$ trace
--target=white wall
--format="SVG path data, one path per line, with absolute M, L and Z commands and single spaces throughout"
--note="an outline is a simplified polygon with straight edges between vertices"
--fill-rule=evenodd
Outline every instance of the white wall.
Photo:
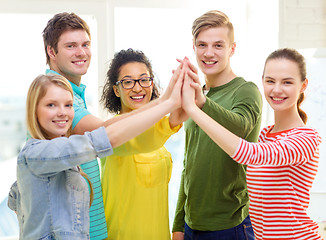
M 280 0 L 280 29 L 281 29 L 279 37 L 280 37 L 280 46 L 283 47 L 304 48 L 326 48 L 326 0 Z

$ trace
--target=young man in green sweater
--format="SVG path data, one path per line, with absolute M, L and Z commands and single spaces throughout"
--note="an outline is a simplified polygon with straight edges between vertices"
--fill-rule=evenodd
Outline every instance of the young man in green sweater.
M 248 212 L 249 201 L 246 184 L 246 167 L 235 162 L 204 133 L 190 118 L 185 124 L 186 140 L 184 165 L 173 227 L 173 240 L 210 240 L 224 239 L 230 240 L 255 239 Z M 257 141 L 260 129 L 262 101 L 261 95 L 256 85 L 237 76 L 232 70 L 230 64 L 230 59 L 233 55 L 236 47 L 234 40 L 234 33 L 232 24 L 224 13 L 217 11 L 209 11 L 195 20 L 192 28 L 193 44 L 198 66 L 205 76 L 205 85 L 203 90 L 207 95 L 202 93 L 196 97 L 197 105 L 212 118 L 237 135 L 251 142 Z M 198 81 L 198 76 L 194 76 Z

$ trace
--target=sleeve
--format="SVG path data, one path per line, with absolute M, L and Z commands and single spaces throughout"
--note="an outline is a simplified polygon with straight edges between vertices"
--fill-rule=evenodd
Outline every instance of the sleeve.
M 12 184 L 8 197 L 8 203 L 7 203 L 9 208 L 13 211 L 17 211 L 17 202 L 18 190 L 17 181 L 16 181 Z
M 321 139 L 318 133 L 313 131 L 306 131 L 302 132 L 295 131 L 290 135 L 279 140 L 273 142 L 263 143 L 251 143 L 241 139 L 239 146 L 236 152 L 232 158 L 236 161 L 242 164 L 251 165 L 272 165 L 276 166 L 289 165 L 301 165 L 307 162 L 312 159 L 318 158 L 319 146 L 321 142 Z
M 185 204 L 186 196 L 184 192 L 184 169 L 181 176 L 181 178 L 179 192 L 177 204 L 175 212 L 174 222 L 173 225 L 172 232 L 184 232 L 185 220 L 185 212 L 184 208 Z
M 169 117 L 165 116 L 152 127 L 143 133 L 134 138 L 122 145 L 114 149 L 114 155 L 118 156 L 122 156 L 136 154 L 151 152 L 160 148 L 163 146 L 170 136 L 179 131 L 183 124 L 177 126 L 172 129 L 169 123 Z
M 68 138 L 61 137 L 50 140 L 38 140 L 33 143 L 23 150 L 21 158 L 22 157 L 31 171 L 36 175 L 52 175 L 97 158 L 98 157 L 103 157 L 112 154 L 112 148 L 104 127 L 102 127 L 91 132 L 87 132 L 83 135 L 73 135 Z
M 255 84 L 251 82 L 246 82 L 240 86 L 234 94 L 232 102 L 232 106 L 230 110 L 223 107 L 219 104 L 208 98 L 202 109 L 202 110 L 216 121 L 229 130 L 238 136 L 242 138 L 246 138 L 249 133 L 250 133 L 260 120 L 262 105 L 262 98 L 259 90 Z
M 78 124 L 81 119 L 87 115 L 91 114 L 87 109 L 83 107 L 84 105 L 84 103 L 77 103 L 80 101 L 74 94 L 73 105 L 75 115 L 74 116 L 72 123 L 72 128 L 74 129 L 77 124 Z

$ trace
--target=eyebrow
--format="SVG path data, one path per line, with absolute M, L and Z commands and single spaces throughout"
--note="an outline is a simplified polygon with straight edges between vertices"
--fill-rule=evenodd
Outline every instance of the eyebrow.
M 295 80 L 295 79 L 291 77 L 286 77 L 288 78 L 283 78 L 280 80 Z M 265 76 L 264 79 L 266 79 L 266 78 L 275 80 L 275 78 L 267 76 Z
M 126 75 L 123 77 L 121 78 L 123 79 L 127 78 L 128 79 L 133 77 L 130 75 Z M 150 75 L 147 73 L 141 73 L 143 74 L 139 75 L 139 77 L 146 76 Z
M 63 44 L 65 45 L 70 45 L 77 44 L 77 42 L 73 41 L 71 42 L 67 42 Z M 91 41 L 87 40 L 87 41 L 82 42 L 82 44 L 89 43 L 90 45 Z
M 223 40 L 219 40 L 217 41 L 212 42 L 214 43 L 224 43 L 227 41 Z M 206 41 L 200 40 L 196 40 L 196 43 L 208 43 Z

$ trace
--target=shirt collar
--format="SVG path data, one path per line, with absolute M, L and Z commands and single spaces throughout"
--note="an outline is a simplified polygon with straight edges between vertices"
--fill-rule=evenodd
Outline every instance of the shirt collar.
M 85 90 L 86 86 L 84 84 L 80 84 L 80 86 L 78 86 L 72 82 L 68 80 L 70 83 L 72 87 L 74 92 L 75 92 L 79 95 L 82 95 Z M 54 74 L 61 75 L 55 71 L 50 69 L 46 69 L 46 74 Z

